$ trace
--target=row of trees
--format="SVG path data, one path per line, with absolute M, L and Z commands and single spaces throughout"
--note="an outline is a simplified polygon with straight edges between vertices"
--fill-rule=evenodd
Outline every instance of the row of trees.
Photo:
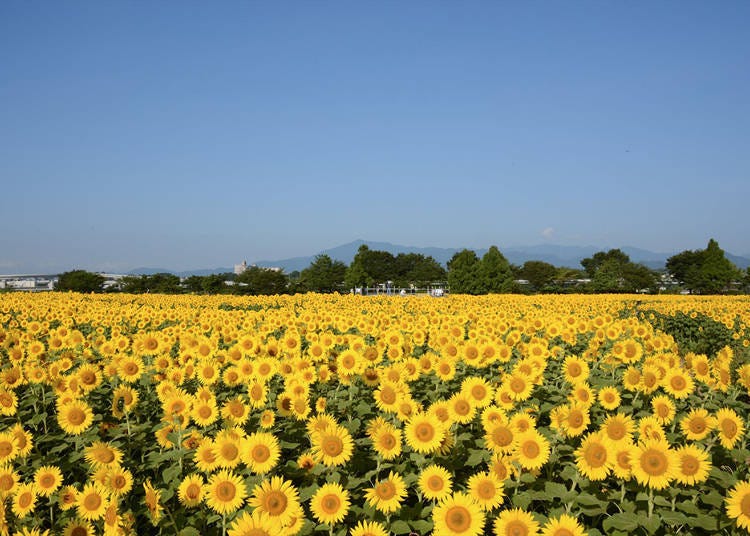
M 182 281 L 178 276 L 166 273 L 123 277 L 117 290 L 132 293 L 224 293 L 262 295 L 307 292 L 347 292 L 354 288 L 371 287 L 388 282 L 395 288 L 432 286 L 446 283 L 452 293 L 471 294 L 526 292 L 654 292 L 663 287 L 662 273 L 656 272 L 641 264 L 635 263 L 620 249 L 599 252 L 581 261 L 583 270 L 560 268 L 542 261 L 528 261 L 521 266 L 511 265 L 496 246 L 492 246 L 480 259 L 473 250 L 464 249 L 456 253 L 447 264 L 447 271 L 432 257 L 414 253 L 394 255 L 386 251 L 372 250 L 362 244 L 349 266 L 326 255 L 318 255 L 309 266 L 300 272 L 285 273 L 280 270 L 251 266 L 241 274 L 216 274 L 205 276 L 190 276 Z M 711 238 L 705 250 L 684 251 L 669 258 L 666 264 L 667 273 L 677 280 L 678 289 L 704 294 L 746 290 L 750 289 L 750 267 L 744 274 L 728 260 L 716 241 Z M 57 289 L 85 292 L 102 292 L 105 281 L 101 275 L 79 270 L 60 274 Z

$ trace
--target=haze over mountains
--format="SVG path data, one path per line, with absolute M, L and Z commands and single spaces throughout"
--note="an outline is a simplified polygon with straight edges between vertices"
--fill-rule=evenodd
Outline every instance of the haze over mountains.
M 584 258 L 589 257 L 598 251 L 610 249 L 596 246 L 567 246 L 547 244 L 542 245 L 507 248 L 499 247 L 510 263 L 520 265 L 529 260 L 538 260 L 547 262 L 556 266 L 581 269 L 580 261 Z M 326 254 L 335 260 L 350 264 L 360 246 L 366 244 L 370 249 L 387 251 L 395 255 L 402 253 L 415 253 L 431 256 L 444 266 L 460 248 L 413 247 L 384 242 L 366 241 L 361 239 L 321 251 L 318 254 Z M 663 269 L 666 259 L 678 252 L 660 253 L 633 247 L 619 247 L 622 251 L 629 255 L 633 262 L 641 263 L 653 269 Z M 277 260 L 253 260 L 247 259 L 248 263 L 264 267 L 280 267 L 287 273 L 304 270 L 314 259 L 316 254 Z M 178 272 L 162 268 L 149 268 L 144 267 L 131 270 L 128 274 L 152 274 L 162 272 L 174 273 L 182 277 L 232 272 L 233 267 L 219 267 L 211 269 L 201 269 Z M 726 257 L 744 271 L 750 265 L 750 258 L 726 253 Z M 474 250 L 480 257 L 486 252 L 487 248 Z M 242 262 L 241 256 L 236 262 Z

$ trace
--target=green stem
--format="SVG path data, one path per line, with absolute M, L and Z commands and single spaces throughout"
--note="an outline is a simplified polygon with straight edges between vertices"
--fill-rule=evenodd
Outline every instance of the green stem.
M 222 536 L 226 536 L 226 514 L 222 514 Z
M 649 488 L 648 505 L 648 518 L 651 518 L 653 514 L 654 502 L 653 488 Z

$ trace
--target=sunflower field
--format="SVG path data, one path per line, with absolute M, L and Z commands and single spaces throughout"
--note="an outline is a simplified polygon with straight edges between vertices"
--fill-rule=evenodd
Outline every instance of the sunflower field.
M 0 294 L 0 534 L 86 536 L 90 535 L 381 536 L 388 534 L 422 536 L 536 536 L 712 534 L 750 534 L 750 452 L 747 440 L 750 379 L 750 302 L 746 297 L 604 296 L 363 297 L 315 294 L 275 297 Z

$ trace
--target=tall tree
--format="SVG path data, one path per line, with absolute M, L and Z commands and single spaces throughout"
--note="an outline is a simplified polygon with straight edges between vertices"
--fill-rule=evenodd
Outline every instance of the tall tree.
M 513 279 L 513 275 L 510 264 L 497 247 L 493 245 L 488 250 L 482 258 L 479 267 L 479 275 L 484 292 L 495 293 L 508 292 L 512 289 Z
M 666 267 L 670 273 L 691 291 L 703 294 L 710 294 L 723 292 L 727 290 L 733 280 L 741 277 L 739 270 L 726 257 L 724 252 L 719 246 L 718 242 L 712 238 L 708 243 L 706 249 L 693 251 L 687 250 L 677 254 L 667 259 Z
M 450 288 L 450 292 L 454 294 L 479 294 L 486 293 L 486 289 L 481 285 L 480 278 L 480 261 L 475 252 L 467 249 L 455 253 L 448 263 L 448 283 Z
M 301 273 L 301 278 L 308 290 L 318 292 L 328 293 L 342 290 L 346 271 L 346 265 L 340 261 L 333 261 L 329 255 L 321 254 L 316 256 L 312 263 L 305 269 Z
M 288 280 L 283 271 L 255 266 L 250 266 L 235 278 L 235 289 L 237 293 L 257 295 L 273 295 L 286 293 L 288 288 Z
M 537 291 L 552 283 L 557 275 L 558 269 L 553 265 L 543 261 L 530 260 L 525 262 L 520 271 L 520 276 L 524 279 L 528 280 L 533 289 Z
M 71 291 L 85 293 L 98 292 L 102 292 L 105 279 L 102 275 L 82 270 L 75 270 L 62 273 L 58 277 L 58 281 L 55 288 L 60 291 Z

